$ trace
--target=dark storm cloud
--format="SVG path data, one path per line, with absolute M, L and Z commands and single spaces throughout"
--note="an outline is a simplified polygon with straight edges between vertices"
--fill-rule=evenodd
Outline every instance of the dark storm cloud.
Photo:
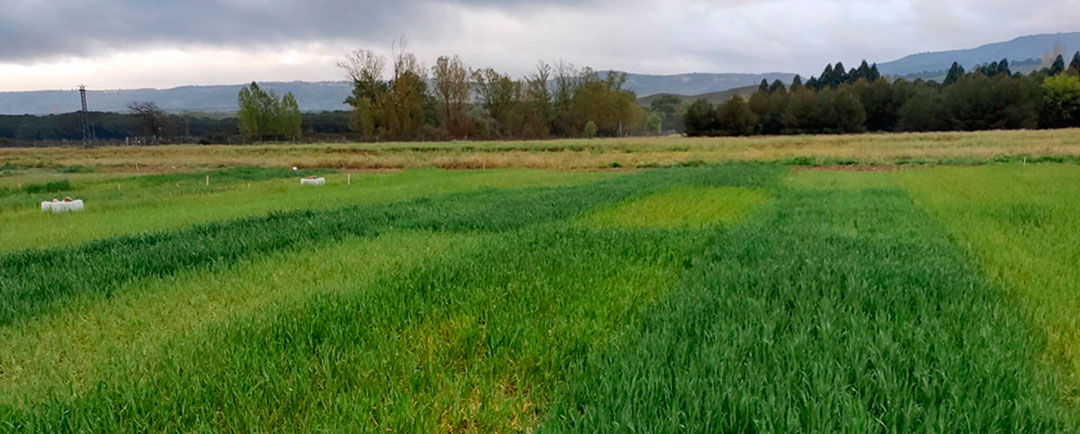
M 455 24 L 443 14 L 448 8 L 464 6 L 507 9 L 528 9 L 540 4 L 576 4 L 569 0 L 547 2 L 479 0 L 421 1 L 291 0 L 196 0 L 174 1 L 132 0 L 64 0 L 60 1 L 4 0 L 0 17 L 0 61 L 17 63 L 66 55 L 98 56 L 129 49 L 155 45 L 182 45 L 193 44 L 215 46 L 253 45 L 343 39 L 347 40 L 390 39 L 399 35 L 419 35 L 436 34 Z

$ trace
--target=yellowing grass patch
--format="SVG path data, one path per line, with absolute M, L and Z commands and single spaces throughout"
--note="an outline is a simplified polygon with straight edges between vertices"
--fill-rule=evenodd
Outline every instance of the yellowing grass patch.
M 1061 369 L 1065 377 L 1063 394 L 1075 405 L 1080 405 L 1080 264 L 1080 176 L 1080 167 L 1073 165 L 1007 165 L 967 168 L 943 168 L 902 174 L 899 179 L 918 204 L 945 224 L 961 244 L 968 248 L 989 276 L 1012 290 L 1027 310 L 1035 324 L 1044 331 L 1046 338 L 1046 357 Z
M 584 222 L 589 225 L 600 227 L 631 227 L 698 228 L 719 224 L 730 224 L 740 220 L 755 208 L 766 202 L 768 198 L 767 192 L 761 190 L 735 187 L 680 187 L 674 189 L 632 200 L 610 207 L 602 209 L 585 217 Z

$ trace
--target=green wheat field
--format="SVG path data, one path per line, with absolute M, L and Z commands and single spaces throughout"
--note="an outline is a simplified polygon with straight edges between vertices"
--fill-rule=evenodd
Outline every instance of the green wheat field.
M 937 166 L 871 171 L 796 168 L 777 163 L 721 163 L 690 167 L 583 171 L 522 169 L 470 170 L 419 169 L 378 172 L 241 167 L 163 174 L 143 174 L 51 169 L 8 170 L 0 181 L 0 432 L 857 432 L 1078 432 L 1080 424 L 1080 166 L 1069 162 L 1028 164 L 1018 161 L 970 166 Z M 38 202 L 67 196 L 86 200 L 86 212 L 54 215 L 40 211 Z M 325 176 L 323 187 L 300 186 L 300 176 Z

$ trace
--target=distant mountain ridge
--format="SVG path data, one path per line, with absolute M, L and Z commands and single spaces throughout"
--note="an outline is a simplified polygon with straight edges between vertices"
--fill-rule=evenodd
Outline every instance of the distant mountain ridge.
M 88 109 L 92 111 L 113 112 L 127 112 L 128 103 L 139 101 L 151 101 L 167 112 L 177 113 L 186 112 L 231 113 L 237 111 L 237 96 L 242 84 L 228 85 L 185 86 L 167 89 L 88 90 Z M 52 90 L 46 91 L 0 92 L 0 114 L 45 114 L 66 113 L 79 110 L 81 103 L 77 90 Z M 302 110 L 311 112 L 318 111 L 344 110 L 349 107 L 342 102 L 351 91 L 351 85 L 346 82 L 297 82 L 260 82 L 261 87 L 281 94 L 292 92 L 296 96 Z
M 1039 34 L 1019 37 L 1009 41 L 987 44 L 975 48 L 913 54 L 894 61 L 877 64 L 882 73 L 895 76 L 904 76 L 926 72 L 947 70 L 955 61 L 969 70 L 978 65 L 1000 60 L 1004 58 L 1011 62 L 1032 59 L 1041 59 L 1043 54 L 1052 50 L 1055 44 L 1061 44 L 1066 63 L 1076 51 L 1080 49 L 1080 32 L 1067 33 Z
M 88 90 L 88 108 L 93 111 L 114 112 L 126 112 L 129 103 L 139 101 L 152 101 L 165 111 L 175 113 L 187 112 L 230 113 L 237 111 L 237 94 L 243 84 L 228 85 L 186 86 L 162 89 Z M 722 91 L 757 84 L 763 79 L 790 81 L 795 75 L 784 73 L 750 74 L 699 73 L 668 75 L 654 75 L 629 73 L 625 88 L 636 92 L 639 97 L 664 93 L 687 95 Z M 344 110 L 349 108 L 343 102 L 352 90 L 348 82 L 297 82 L 263 82 L 259 86 L 280 94 L 291 92 L 296 96 L 302 111 L 309 112 Z M 46 91 L 0 92 L 0 114 L 33 114 L 37 115 L 74 112 L 80 109 L 79 94 L 74 90 L 52 90 Z
M 795 73 L 780 73 L 775 72 L 759 74 L 727 73 L 695 73 L 664 75 L 634 74 L 629 72 L 625 88 L 632 90 L 640 97 L 646 97 L 659 94 L 694 95 L 726 91 L 732 89 L 759 84 L 764 79 L 771 82 L 777 79 L 789 84 L 794 77 Z
M 688 104 L 699 99 L 702 99 L 713 104 L 721 104 L 727 101 L 736 95 L 745 98 L 750 98 L 754 93 L 758 91 L 758 85 L 750 85 L 721 91 L 687 95 L 675 94 L 656 94 L 644 97 L 638 99 L 638 103 L 644 106 L 648 106 L 657 100 L 665 96 L 673 96 L 679 99 L 681 104 Z
M 1023 36 L 1009 41 L 988 44 L 970 49 L 914 54 L 894 61 L 877 64 L 879 69 L 884 74 L 900 77 L 947 70 L 955 60 L 970 70 L 975 66 L 1006 58 L 1011 62 L 1042 58 L 1044 53 L 1053 49 L 1055 44 L 1060 44 L 1067 59 L 1080 48 L 1080 32 Z M 237 108 L 237 94 L 242 84 L 230 85 L 185 86 L 167 89 L 89 90 L 88 105 L 91 111 L 126 112 L 130 102 L 152 101 L 167 112 L 178 113 L 186 112 L 233 113 Z M 629 73 L 625 88 L 633 91 L 646 102 L 650 96 L 665 94 L 719 98 L 745 92 L 745 88 L 756 85 L 763 79 L 771 82 L 778 79 L 789 84 L 795 74 L 786 73 L 743 74 L 739 73 L 697 73 L 658 75 Z M 43 115 L 77 111 L 81 103 L 76 90 L 50 90 L 46 91 L 0 92 L 0 115 L 27 114 Z M 312 82 L 295 81 L 291 82 L 264 82 L 259 85 L 281 94 L 293 91 L 303 111 L 310 112 L 344 110 L 349 107 L 342 102 L 351 91 L 350 83 L 342 81 Z

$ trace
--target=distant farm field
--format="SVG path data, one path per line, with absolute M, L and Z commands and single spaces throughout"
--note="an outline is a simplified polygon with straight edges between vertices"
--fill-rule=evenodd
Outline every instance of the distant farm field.
M 466 145 L 357 145 L 4 150 L 0 194 L 0 432 L 376 432 L 1077 432 L 1080 419 L 1080 130 L 1059 131 L 720 140 L 654 139 Z M 38 210 L 38 202 L 67 196 L 85 200 L 85 212 L 55 215 Z M 343 171 L 382 159 L 392 171 Z M 300 186 L 301 176 L 324 176 L 326 186 Z
M 0 168 L 67 168 L 115 171 L 169 172 L 210 168 L 244 166 L 323 168 L 358 170 L 412 169 L 419 168 L 468 169 L 517 168 L 570 169 L 646 168 L 701 165 L 732 161 L 754 161 L 801 165 L 889 165 L 968 164 L 992 161 L 1002 162 L 1039 160 L 1080 162 L 1080 129 L 1058 130 L 796 136 L 716 138 L 654 137 L 586 140 L 580 139 L 538 141 L 432 142 L 291 145 L 106 147 L 89 149 L 71 148 L 36 148 L 0 149 Z

